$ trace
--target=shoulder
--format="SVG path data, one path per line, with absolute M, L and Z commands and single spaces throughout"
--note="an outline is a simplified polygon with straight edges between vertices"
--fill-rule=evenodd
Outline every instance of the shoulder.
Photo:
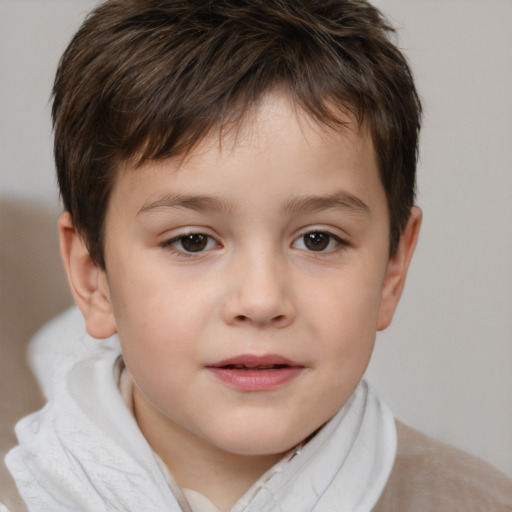
M 428 512 L 432 511 L 469 512 L 512 512 L 512 480 L 482 460 L 429 437 L 397 421 L 397 452 L 394 466 L 386 487 L 373 512 Z

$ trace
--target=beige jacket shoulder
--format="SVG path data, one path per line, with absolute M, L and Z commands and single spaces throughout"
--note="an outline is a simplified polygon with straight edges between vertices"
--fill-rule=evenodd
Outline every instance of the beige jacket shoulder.
M 373 512 L 512 512 L 512 481 L 499 471 L 480 459 L 431 438 L 397 421 L 398 446 L 395 463 L 386 487 Z

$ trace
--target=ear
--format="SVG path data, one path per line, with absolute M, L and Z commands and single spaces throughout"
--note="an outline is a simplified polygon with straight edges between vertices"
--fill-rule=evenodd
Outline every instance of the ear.
M 396 253 L 390 259 L 387 266 L 383 287 L 378 321 L 377 330 L 383 330 L 387 328 L 391 322 L 403 290 L 407 273 L 418 239 L 422 217 L 422 212 L 419 207 L 414 206 L 411 210 L 409 219 L 400 239 L 399 246 Z
M 106 338 L 114 334 L 117 330 L 112 308 L 108 283 L 106 272 L 95 263 L 78 233 L 68 212 L 63 212 L 59 218 L 58 225 L 61 255 L 67 275 L 70 287 L 75 300 L 85 320 L 88 333 L 95 338 Z

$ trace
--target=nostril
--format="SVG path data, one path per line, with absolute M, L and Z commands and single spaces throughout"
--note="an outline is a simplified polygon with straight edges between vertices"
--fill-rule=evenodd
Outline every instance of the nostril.
M 279 315 L 273 318 L 274 323 L 275 322 L 280 322 L 284 320 L 285 319 L 285 315 Z
M 248 319 L 247 318 L 245 315 L 237 315 L 236 318 L 237 321 L 244 322 Z

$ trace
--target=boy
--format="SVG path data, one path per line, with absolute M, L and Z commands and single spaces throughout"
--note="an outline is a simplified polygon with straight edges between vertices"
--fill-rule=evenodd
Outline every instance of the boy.
M 198 2 L 110 1 L 101 6 L 87 19 L 61 60 L 54 91 L 55 154 L 65 212 L 59 222 L 62 254 L 70 284 L 90 335 L 108 342 L 69 343 L 76 336 L 62 331 L 76 320 L 65 318 L 45 336 L 52 367 L 39 370 L 49 401 L 46 409 L 19 425 L 20 447 L 11 452 L 8 462 L 30 510 L 443 510 L 510 510 L 510 482 L 466 456 L 446 450 L 401 426 L 396 448 L 396 427 L 389 411 L 361 379 L 372 351 L 376 331 L 387 328 L 398 302 L 419 231 L 421 212 L 413 205 L 420 105 L 406 61 L 388 39 L 391 29 L 370 4 L 352 1 Z

